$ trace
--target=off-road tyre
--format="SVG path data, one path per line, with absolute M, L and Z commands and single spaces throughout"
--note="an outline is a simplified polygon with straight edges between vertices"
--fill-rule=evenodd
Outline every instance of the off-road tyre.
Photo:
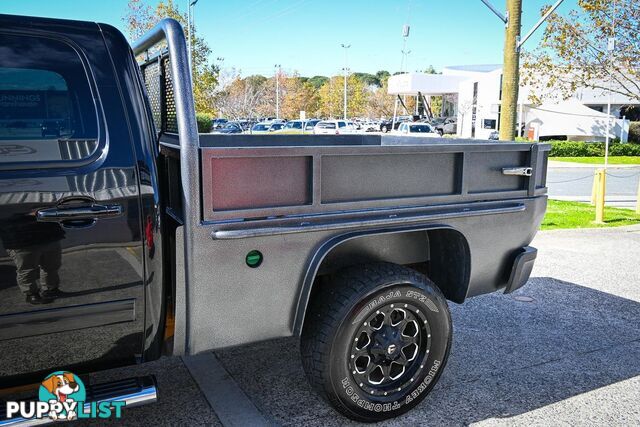
M 308 307 L 301 339 L 301 351 L 303 366 L 309 381 L 315 390 L 345 416 L 358 421 L 373 422 L 395 417 L 408 411 L 424 399 L 437 382 L 446 364 L 451 345 L 452 325 L 447 302 L 438 287 L 425 276 L 410 268 L 388 263 L 376 263 L 347 268 L 334 275 L 330 282 L 314 293 Z

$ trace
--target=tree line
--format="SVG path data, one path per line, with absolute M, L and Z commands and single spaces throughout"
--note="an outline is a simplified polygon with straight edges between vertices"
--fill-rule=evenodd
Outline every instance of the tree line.
M 230 118 L 241 118 L 275 116 L 277 103 L 279 107 L 279 117 L 289 119 L 299 118 L 300 111 L 305 111 L 307 117 L 342 117 L 344 110 L 344 75 L 303 77 L 298 74 L 279 71 L 273 76 L 254 75 L 243 77 L 236 71 L 232 70 L 227 76 L 223 76 L 222 81 L 213 102 L 214 108 L 218 115 Z M 393 99 L 387 93 L 389 72 L 381 71 L 375 74 L 354 73 L 347 76 L 347 111 L 349 117 L 387 117 L 393 114 Z

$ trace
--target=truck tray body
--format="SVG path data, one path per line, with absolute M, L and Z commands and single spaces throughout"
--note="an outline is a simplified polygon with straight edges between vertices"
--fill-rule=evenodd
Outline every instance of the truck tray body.
M 461 303 L 467 297 L 495 291 L 508 286 L 515 259 L 532 240 L 542 219 L 546 206 L 546 165 L 549 147 L 537 144 L 439 140 L 373 135 L 345 136 L 265 136 L 200 134 L 201 220 L 193 232 L 195 281 L 184 289 L 185 322 L 176 322 L 176 344 L 186 353 L 301 333 L 306 305 L 315 279 L 322 273 L 325 257 L 347 241 L 378 235 L 377 250 L 370 249 L 366 261 L 384 260 L 406 264 L 430 259 L 430 233 L 445 229 L 457 234 L 467 247 L 469 260 L 457 273 L 461 276 L 455 292 L 451 291 L 447 297 Z M 257 249 L 264 258 L 258 269 L 246 265 L 246 255 Z M 162 141 L 164 152 L 178 151 L 176 136 L 166 135 Z M 403 253 L 408 244 L 417 246 L 410 254 Z

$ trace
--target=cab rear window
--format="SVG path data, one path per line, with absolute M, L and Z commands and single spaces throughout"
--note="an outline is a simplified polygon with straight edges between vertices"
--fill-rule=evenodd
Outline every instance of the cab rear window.
M 61 41 L 38 37 L 0 34 L 0 164 L 29 162 L 45 162 L 75 160 L 91 157 L 98 147 L 98 134 L 97 115 L 85 68 L 76 51 L 69 45 Z

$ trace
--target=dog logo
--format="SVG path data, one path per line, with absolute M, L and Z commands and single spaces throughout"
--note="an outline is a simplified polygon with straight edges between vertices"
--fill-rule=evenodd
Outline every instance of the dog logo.
M 49 375 L 42 381 L 39 392 L 39 400 L 42 402 L 48 402 L 50 406 L 50 410 L 48 415 L 51 420 L 73 420 L 78 418 L 78 411 L 83 409 L 78 407 L 78 403 L 82 404 L 85 401 L 86 393 L 84 385 L 78 376 L 70 372 L 64 371 L 58 371 Z
M 52 421 L 70 421 L 78 419 L 98 419 L 121 418 L 122 410 L 126 405 L 126 401 L 120 400 L 107 401 L 101 400 L 86 401 L 87 391 L 81 379 L 70 371 L 56 371 L 46 377 L 41 383 L 39 389 L 39 401 L 6 401 L 5 417 L 10 420 L 15 417 L 31 420 L 41 420 L 47 418 Z M 1 419 L 0 425 L 4 425 Z M 36 425 L 32 423 L 28 425 Z

